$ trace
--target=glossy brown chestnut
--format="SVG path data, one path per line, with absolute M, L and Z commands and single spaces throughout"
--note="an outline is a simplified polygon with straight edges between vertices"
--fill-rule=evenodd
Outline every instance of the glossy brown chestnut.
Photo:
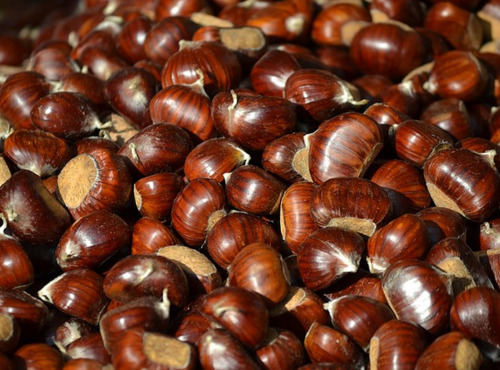
M 62 354 L 52 347 L 44 343 L 34 343 L 30 344 L 26 344 L 16 350 L 14 354 L 14 360 L 15 368 L 20 369 L 62 369 L 64 362 Z
M 479 244 L 481 250 L 500 249 L 500 218 L 495 218 L 495 219 L 483 222 L 480 226 Z
M 92 104 L 95 111 L 99 114 L 110 109 L 104 92 L 104 81 L 93 75 L 87 73 L 75 72 L 65 76 L 56 84 L 55 91 L 64 91 L 78 93 L 85 96 Z
M 169 16 L 181 16 L 188 17 L 194 13 L 199 12 L 205 13 L 206 12 L 210 13 L 211 9 L 209 4 L 204 0 L 198 0 L 194 1 L 186 0 L 181 1 L 165 0 L 159 0 L 156 5 L 155 10 L 156 19 L 159 20 Z
M 229 174 L 225 175 L 227 199 L 234 207 L 242 211 L 258 214 L 273 214 L 278 212 L 282 195 L 285 189 L 285 185 L 268 172 L 254 165 L 247 165 L 239 167 Z
M 456 237 L 466 241 L 466 223 L 464 218 L 459 213 L 448 208 L 440 207 L 430 207 L 420 211 L 416 215 L 424 221 L 431 236 L 431 244 L 434 245 L 439 241 L 447 237 Z
M 372 275 L 363 270 L 359 269 L 356 273 L 347 275 L 335 283 L 324 296 L 330 300 L 332 300 L 340 297 L 352 295 L 366 297 L 377 301 L 384 304 L 387 303 L 382 287 L 380 278 L 378 276 Z
M 2 329 L 0 332 L 0 352 L 5 353 L 10 353 L 14 351 L 18 346 L 20 339 L 20 335 L 21 333 L 19 324 L 14 317 L 6 313 L 0 313 L 0 326 Z
M 3 83 L 0 88 L 0 114 L 15 128 L 33 129 L 34 127 L 30 117 L 31 110 L 39 99 L 50 93 L 50 85 L 47 79 L 42 75 L 36 72 L 26 71 L 22 71 L 14 74 L 8 77 Z
M 97 129 L 101 128 L 103 125 L 88 99 L 84 96 L 78 93 L 68 92 L 56 92 L 47 95 L 39 99 L 34 105 L 31 111 L 31 119 L 35 127 L 42 130 L 47 131 L 59 137 L 70 140 L 75 140 L 89 135 Z
M 424 163 L 433 155 L 441 150 L 447 149 L 453 147 L 453 140 L 451 136 L 442 129 L 429 123 L 417 120 L 407 120 L 397 125 L 394 135 L 394 145 L 397 156 L 401 159 L 406 161 L 415 166 L 419 167 L 423 167 Z
M 159 249 L 166 246 L 179 244 L 180 241 L 171 228 L 157 220 L 145 217 L 143 217 L 136 221 L 133 227 L 132 236 L 132 243 L 131 250 L 132 254 L 154 254 Z
M 128 158 L 131 165 L 134 169 L 144 176 L 155 174 L 153 173 L 175 171 L 183 167 L 184 163 L 186 157 L 193 147 L 192 141 L 187 131 L 173 124 L 167 123 L 158 123 L 144 128 L 124 143 L 117 153 Z
M 267 332 L 269 316 L 268 311 L 261 296 L 248 290 L 237 287 L 224 287 L 215 290 L 202 298 L 200 305 L 200 312 L 215 322 L 223 327 L 246 346 L 253 349 L 257 347 L 263 340 Z
M 49 310 L 42 301 L 21 290 L 8 290 L 0 289 L 0 299 L 2 303 L 0 307 L 0 313 L 12 316 L 19 324 L 23 335 L 36 333 L 46 324 L 49 314 Z
M 188 244 L 193 246 L 200 245 L 205 241 L 207 234 L 216 222 L 226 214 L 226 197 L 222 185 L 215 180 L 204 178 L 198 178 L 187 184 L 178 194 L 173 202 L 172 211 L 172 223 L 173 227 Z
M 352 295 L 349 295 L 337 298 L 324 305 L 329 313 L 334 327 L 346 334 L 358 344 L 363 350 L 368 351 L 370 344 L 370 340 L 378 328 L 384 323 L 394 319 L 394 314 L 388 306 L 371 298 Z
M 67 319 L 56 327 L 53 342 L 61 352 L 65 352 L 69 345 L 78 339 L 94 332 L 95 332 L 95 327 L 80 319 L 73 317 Z
M 200 69 L 204 77 L 204 86 L 205 90 L 209 96 L 214 96 L 217 92 L 237 87 L 241 79 L 241 66 L 235 54 L 220 43 L 208 41 L 204 42 L 197 42 L 181 41 L 179 50 L 170 57 L 164 66 L 162 73 L 162 88 L 176 84 L 192 84 L 199 78 L 197 70 Z
M 104 49 L 106 48 L 94 47 L 88 47 L 83 50 L 79 59 L 80 63 L 84 68 L 97 77 L 105 81 L 113 74 L 129 66 L 125 60 L 118 55 L 118 52 Z
M 438 152 L 425 163 L 424 174 L 429 192 L 436 205 L 449 208 L 459 213 L 468 219 L 477 222 L 481 222 L 491 216 L 498 207 L 500 199 L 500 177 L 495 168 L 486 161 L 478 154 L 465 149 L 451 149 Z
M 132 255 L 126 257 L 115 263 L 107 273 L 103 284 L 103 288 L 106 295 L 111 299 L 119 301 L 124 303 L 129 302 L 137 298 L 150 296 L 158 298 L 162 298 L 165 293 L 169 301 L 176 306 L 184 306 L 188 300 L 188 286 L 186 277 L 181 268 L 177 266 L 174 262 L 164 257 L 153 255 Z
M 275 139 L 283 135 L 291 132 L 295 127 L 297 120 L 294 104 L 280 97 L 259 95 L 239 94 L 232 89 L 230 92 L 221 92 L 213 98 L 211 108 L 212 114 L 217 131 L 223 135 L 232 139 L 245 148 L 253 150 L 263 150 L 265 146 Z
M 277 368 L 282 369 L 295 369 L 305 362 L 305 351 L 302 343 L 292 332 L 281 329 L 269 328 L 263 343 L 261 347 L 256 352 L 257 357 L 265 369 L 273 369 Z
M 96 149 L 86 154 L 81 154 L 71 159 L 60 172 L 57 179 L 58 190 L 62 200 L 75 220 L 97 210 L 108 210 L 113 212 L 122 210 L 128 202 L 132 194 L 132 179 L 124 160 L 119 155 L 106 149 Z
M 404 214 L 376 231 L 369 239 L 367 245 L 367 259 L 370 272 L 375 273 L 383 273 L 390 265 L 399 260 L 406 259 L 418 259 L 423 258 L 431 247 L 431 241 L 429 233 L 423 220 L 412 214 Z
M 310 205 L 312 196 L 317 187 L 316 184 L 309 182 L 298 182 L 289 186 L 284 193 L 280 205 L 280 221 L 281 235 L 289 247 L 293 252 L 297 252 L 302 243 L 311 233 L 315 231 L 318 227 L 313 220 L 310 213 Z
M 384 163 L 378 167 L 371 177 L 370 180 L 384 189 L 389 197 L 393 206 L 393 215 L 398 217 L 408 213 L 412 213 L 426 208 L 431 205 L 431 198 L 426 186 L 422 172 L 413 166 L 406 162 L 398 159 L 393 159 Z
M 123 58 L 132 63 L 138 62 L 147 58 L 144 48 L 145 40 L 149 31 L 153 27 L 153 22 L 147 16 L 138 16 L 124 23 L 120 30 L 115 37 L 117 45 L 116 46 L 118 52 Z
M 63 370 L 103 370 L 106 366 L 95 360 L 85 359 L 71 359 L 64 364 Z
M 34 281 L 35 275 L 32 263 L 28 255 L 21 244 L 15 238 L 9 237 L 6 235 L 0 235 L 0 288 L 9 290 L 14 289 L 22 289 L 30 285 Z
M 353 231 L 345 230 L 335 227 L 325 227 L 316 231 L 306 238 L 297 251 L 297 259 L 300 275 L 307 288 L 314 290 L 319 290 L 329 286 L 345 274 L 352 272 L 356 272 L 359 266 L 361 258 L 366 246 L 361 236 Z
M 0 188 L 0 210 L 7 222 L 9 228 L 18 239 L 22 242 L 26 242 L 38 245 L 56 243 L 69 225 L 72 223 L 69 214 L 60 202 L 47 189 L 44 185 L 42 180 L 39 176 L 28 170 L 19 170 L 8 179 Z
M 382 147 L 382 136 L 377 123 L 367 116 L 361 113 L 349 112 L 334 117 L 322 123 L 315 132 L 305 138 L 308 149 L 308 165 L 311 178 L 318 184 L 332 178 L 347 177 L 361 177 L 378 154 Z
M 154 332 L 147 331 L 140 328 L 134 328 L 125 331 L 115 345 L 115 349 L 112 354 L 112 362 L 115 369 L 153 368 L 160 369 L 181 369 L 192 370 L 196 368 L 196 352 L 194 346 L 188 343 L 183 342 L 173 337 Z
M 483 155 L 483 157 L 489 161 L 491 160 L 490 158 L 491 156 L 493 161 L 498 172 L 500 169 L 500 146 L 496 145 L 491 141 L 481 137 L 468 137 L 468 138 L 461 140 L 455 144 L 455 147 L 467 149 L 476 153 Z
M 122 248 L 129 245 L 131 236 L 130 230 L 126 222 L 120 216 L 108 211 L 96 211 L 80 218 L 69 227 L 61 237 L 56 252 L 56 259 L 59 266 L 65 271 L 76 269 L 85 268 L 93 269 L 100 265 Z
M 176 196 L 180 191 L 184 185 L 184 183 L 179 175 L 167 172 L 163 172 L 147 176 L 136 181 L 133 188 L 134 199 L 137 207 L 142 216 L 164 221 L 169 219 L 173 203 Z
M 392 205 L 390 199 L 382 188 L 369 180 L 357 178 L 335 178 L 326 181 L 319 186 L 314 193 L 311 199 L 311 206 L 310 210 L 311 216 L 314 222 L 321 227 L 330 226 L 356 231 L 364 235 L 371 236 L 375 231 L 377 226 L 381 224 L 390 217 L 392 210 Z
M 351 44 L 350 51 L 351 58 L 356 64 L 360 70 L 366 74 L 380 74 L 388 77 L 394 80 L 400 79 L 419 66 L 423 63 L 427 51 L 420 35 L 415 31 L 409 27 L 402 24 L 390 23 L 373 23 L 363 28 L 355 34 Z
M 463 334 L 457 331 L 453 331 L 438 337 L 431 345 L 430 344 L 420 356 L 414 369 L 419 370 L 428 369 L 432 367 L 440 368 L 453 367 L 457 368 L 463 366 L 466 368 L 479 370 L 483 362 L 483 357 L 476 345 Z
M 449 326 L 449 309 L 452 303 L 452 285 L 451 278 L 441 270 L 423 261 L 406 259 L 398 261 L 387 268 L 382 278 L 382 284 L 388 303 L 398 319 L 407 321 L 418 325 L 433 334 L 443 332 Z
M 258 293 L 266 298 L 266 302 L 272 304 L 276 304 L 282 300 L 287 295 L 290 283 L 289 271 L 280 254 L 273 248 L 263 243 L 257 242 L 246 246 L 238 252 L 228 269 L 229 273 L 228 280 L 229 285 L 238 287 Z
M 4 142 L 4 155 L 12 161 L 18 168 L 29 170 L 41 177 L 48 177 L 54 175 L 60 171 L 64 166 L 74 155 L 74 150 L 66 141 L 48 132 L 36 130 L 19 129 L 10 134 Z
M 360 92 L 362 97 L 372 102 L 377 102 L 381 101 L 382 96 L 393 84 L 390 78 L 380 74 L 364 74 L 351 81 L 353 82 L 351 83 L 358 88 Z
M 149 126 L 152 122 L 149 103 L 156 92 L 156 81 L 153 75 L 144 69 L 133 67 L 130 67 L 119 70 L 107 79 L 104 86 L 104 91 L 109 104 L 116 111 L 131 122 L 140 129 Z
M 304 346 L 309 357 L 313 363 L 330 362 L 352 365 L 355 367 L 361 367 L 365 364 L 361 349 L 346 335 L 328 326 L 314 322 L 310 327 L 304 339 Z
M 286 81 L 283 97 L 298 106 L 298 112 L 304 120 L 313 120 L 317 122 L 321 122 L 326 120 L 343 111 L 353 109 L 358 106 L 366 104 L 367 100 L 360 100 L 360 96 L 359 92 L 355 86 L 347 83 L 329 71 L 318 69 L 303 68 L 292 73 Z
M 387 19 L 398 21 L 406 24 L 412 27 L 420 26 L 423 22 L 425 13 L 425 9 L 421 1 L 403 0 L 389 1 L 391 0 L 375 0 L 370 3 L 370 13 L 375 21 L 379 20 L 384 21 Z
M 391 320 L 380 326 L 371 339 L 369 355 L 370 359 L 370 367 L 373 369 L 414 369 L 416 362 L 427 346 L 428 342 L 427 334 L 421 327 L 402 320 Z
M 43 301 L 51 303 L 59 310 L 67 314 L 81 319 L 93 325 L 97 325 L 104 310 L 109 301 L 103 291 L 103 277 L 94 271 L 87 269 L 76 269 L 64 273 L 51 281 L 38 291 L 38 295 Z
M 280 246 L 281 240 L 279 234 L 271 223 L 258 216 L 240 212 L 232 212 L 219 220 L 213 227 L 207 236 L 206 243 L 207 250 L 213 260 L 222 268 L 227 269 L 241 249 L 252 243 L 262 243 L 277 248 Z
M 224 174 L 232 171 L 237 167 L 241 165 L 246 165 L 250 160 L 250 155 L 243 150 L 238 144 L 229 138 L 222 137 L 207 140 L 197 145 L 187 156 L 184 165 L 184 173 L 187 179 L 191 181 L 197 178 L 209 178 L 221 182 L 224 180 Z
M 60 48 L 50 47 L 46 47 L 34 52 L 28 61 L 28 69 L 44 75 L 48 80 L 57 81 L 72 73 L 79 71 L 79 67 L 77 63 L 70 58 L 69 53 Z
M 74 359 L 88 359 L 97 361 L 102 364 L 107 364 L 111 363 L 111 357 L 109 353 L 105 349 L 102 336 L 99 332 L 94 332 L 81 337 L 76 340 L 69 345 L 66 351 L 67 357 Z

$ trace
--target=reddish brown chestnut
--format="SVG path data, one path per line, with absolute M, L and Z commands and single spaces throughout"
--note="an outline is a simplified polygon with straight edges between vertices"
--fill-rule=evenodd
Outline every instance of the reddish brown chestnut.
M 270 328 L 267 333 L 262 346 L 256 351 L 256 354 L 265 369 L 295 369 L 305 362 L 305 351 L 302 343 L 292 332 L 280 329 Z
M 456 237 L 466 241 L 466 223 L 464 218 L 459 213 L 448 208 L 438 207 L 429 207 L 418 212 L 417 216 L 421 218 L 425 223 L 430 234 L 432 245 L 436 244 L 438 241 L 448 237 Z
M 8 290 L 0 289 L 0 299 L 2 303 L 0 307 L 0 313 L 12 316 L 19 324 L 21 329 L 21 333 L 36 333 L 45 325 L 49 315 L 49 310 L 42 301 L 21 290 Z
M 26 369 L 62 369 L 64 361 L 62 354 L 52 347 L 44 343 L 34 343 L 30 344 L 26 344 L 16 350 L 14 354 L 14 360 L 15 368 L 19 369 L 23 368 Z
M 33 283 L 35 275 L 32 263 L 28 255 L 21 244 L 14 238 L 4 235 L 0 235 L 0 288 L 9 290 L 14 289 L 22 289 Z M 2 226 L 5 228 L 6 224 Z
M 13 316 L 5 313 L 0 313 L 0 326 L 2 329 L 0 332 L 0 352 L 5 353 L 9 353 L 14 351 L 18 346 L 20 338 L 21 333 L 19 323 L 15 320 Z
M 159 249 L 166 246 L 179 244 L 180 241 L 171 228 L 165 225 L 159 221 L 151 218 L 143 217 L 135 222 L 132 233 L 132 243 L 131 250 L 132 254 L 153 254 Z

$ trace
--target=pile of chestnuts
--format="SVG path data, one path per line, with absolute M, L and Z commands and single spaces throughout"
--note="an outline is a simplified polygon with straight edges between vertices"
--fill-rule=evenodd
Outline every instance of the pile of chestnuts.
M 500 0 L 34 0 L 1 3 L 0 31 L 0 369 L 111 369 L 122 370 L 145 369 L 497 369 L 500 365 Z

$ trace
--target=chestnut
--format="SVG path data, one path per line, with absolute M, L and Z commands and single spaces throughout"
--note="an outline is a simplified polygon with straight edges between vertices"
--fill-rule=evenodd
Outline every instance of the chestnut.
M 365 297 L 369 298 L 384 304 L 387 303 L 382 287 L 380 277 L 371 274 L 361 269 L 360 269 L 355 273 L 346 275 L 335 283 L 324 295 L 327 299 L 332 300 L 345 296 L 351 295 Z
M 466 223 L 464 218 L 459 213 L 448 208 L 440 207 L 428 207 L 418 212 L 416 215 L 424 221 L 431 237 L 431 244 L 433 245 L 447 237 L 456 237 L 466 241 Z
M 81 154 L 71 159 L 60 172 L 57 179 L 57 187 L 62 200 L 75 220 L 97 210 L 121 211 L 128 202 L 132 194 L 132 179 L 124 160 L 119 155 L 106 149 L 96 149 L 86 154 Z
M 97 361 L 102 364 L 107 364 L 111 363 L 111 356 L 107 351 L 104 346 L 103 339 L 100 332 L 95 332 L 83 336 L 72 342 L 68 347 L 66 351 L 66 355 L 70 358 L 75 359 L 79 358 L 84 359 L 88 359 Z
M 63 77 L 56 85 L 54 89 L 56 91 L 64 91 L 78 93 L 86 97 L 91 103 L 94 110 L 99 114 L 100 114 L 110 109 L 104 91 L 104 81 L 93 75 L 86 73 L 78 72 L 74 72 Z
M 28 60 L 28 70 L 37 72 L 45 76 L 48 80 L 55 81 L 60 80 L 66 76 L 79 70 L 78 64 L 70 58 L 69 53 L 59 48 L 47 47 L 34 52 Z
M 264 170 L 254 165 L 245 165 L 237 168 L 232 172 L 225 175 L 227 199 L 234 207 L 242 211 L 248 212 L 260 215 L 271 215 L 278 212 L 281 198 L 285 189 L 285 185 L 271 174 Z
M 421 1 L 403 0 L 390 1 L 384 0 L 373 0 L 370 4 L 370 13 L 375 21 L 395 20 L 406 24 L 412 27 L 420 26 L 423 22 L 425 13 L 425 9 L 423 4 Z
M 481 250 L 500 249 L 500 218 L 495 218 L 495 219 L 483 222 L 480 226 L 479 244 Z
M 0 334 L 0 353 L 10 353 L 14 351 L 18 346 L 20 339 L 20 335 L 21 333 L 19 324 L 13 316 L 6 313 L 0 313 L 0 324 L 2 328 L 2 332 Z
M 124 23 L 115 37 L 116 41 L 116 48 L 118 52 L 123 58 L 132 63 L 136 63 L 147 58 L 144 48 L 145 40 L 149 31 L 153 26 L 153 22 L 147 16 L 138 16 Z
M 159 249 L 166 246 L 179 244 L 180 242 L 179 238 L 175 235 L 174 231 L 169 227 L 157 220 L 145 217 L 143 217 L 135 222 L 132 232 L 132 237 L 131 254 L 153 254 Z
M 9 290 L 14 289 L 22 289 L 34 283 L 35 275 L 32 263 L 28 255 L 21 244 L 14 238 L 4 235 L 0 235 L 0 288 Z
M 305 351 L 302 343 L 292 332 L 281 329 L 269 328 L 261 348 L 257 349 L 256 354 L 265 369 L 295 369 L 305 362 Z
M 137 298 L 149 296 L 162 298 L 165 293 L 169 301 L 173 304 L 180 307 L 184 306 L 188 300 L 188 285 L 186 277 L 181 268 L 174 262 L 164 257 L 155 255 L 130 255 L 116 262 L 107 273 L 103 283 L 103 290 L 108 298 L 125 303 Z
M 62 369 L 64 362 L 62 354 L 52 347 L 44 343 L 33 343 L 29 344 L 26 344 L 17 349 L 14 355 L 14 360 L 15 368 L 20 369 Z
M 253 243 L 263 243 L 277 249 L 281 243 L 280 235 L 270 222 L 258 216 L 241 212 L 231 212 L 214 224 L 207 236 L 206 243 L 206 247 L 209 254 L 213 261 L 222 268 L 227 269 L 234 259 L 240 250 Z
M 10 290 L 0 289 L 0 299 L 2 303 L 0 306 L 0 313 L 12 316 L 19 324 L 21 329 L 21 333 L 23 336 L 28 334 L 37 333 L 46 323 L 49 317 L 49 311 L 46 305 L 40 300 L 21 290 Z
M 332 178 L 345 177 L 361 177 L 380 151 L 382 147 L 382 135 L 377 123 L 369 117 L 361 113 L 349 112 L 334 117 L 322 123 L 314 133 L 305 137 L 306 145 L 309 149 L 308 156 L 308 166 L 311 177 L 315 183 L 322 183 Z
M 65 353 L 69 345 L 78 339 L 87 335 L 95 332 L 94 326 L 78 318 L 74 317 L 70 317 L 69 319 L 65 319 L 61 324 L 56 327 L 53 342 L 61 352 Z

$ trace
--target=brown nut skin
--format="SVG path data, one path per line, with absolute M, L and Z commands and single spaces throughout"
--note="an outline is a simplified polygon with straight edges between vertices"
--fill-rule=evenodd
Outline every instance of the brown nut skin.
M 211 110 L 215 126 L 218 132 L 224 136 L 231 138 L 244 148 L 252 150 L 263 150 L 265 146 L 275 139 L 285 134 L 289 133 L 295 128 L 297 121 L 296 110 L 294 105 L 283 97 L 269 96 L 253 94 L 238 93 L 237 91 L 232 90 L 218 93 L 212 100 Z
M 235 53 L 219 43 L 210 41 L 205 42 L 183 41 L 179 43 L 179 51 L 175 52 L 167 61 L 164 66 L 162 72 L 162 86 L 163 88 L 177 84 L 190 84 L 195 82 L 198 78 L 197 69 L 201 70 L 204 76 L 204 88 L 209 96 L 214 96 L 219 92 L 228 90 L 237 87 L 241 79 L 241 66 Z
M 21 333 L 37 333 L 47 322 L 49 315 L 49 311 L 45 304 L 40 300 L 21 290 L 8 290 L 0 289 L 0 297 L 2 304 L 0 307 L 0 313 L 12 316 L 19 324 L 21 329 Z
M 404 27 L 398 24 L 386 23 L 374 23 L 363 28 L 357 32 L 352 41 L 350 49 L 350 56 L 360 70 L 366 74 L 380 74 L 388 77 L 393 80 L 397 80 L 402 78 L 415 68 L 423 64 L 426 53 L 425 47 L 420 35 L 412 29 L 408 27 Z
M 400 369 L 409 370 L 414 369 L 416 363 L 428 344 L 428 334 L 420 327 L 405 321 L 397 320 L 391 320 L 380 326 L 373 336 L 370 342 L 370 350 L 369 354 L 370 360 L 370 367 L 373 369 Z
M 367 245 L 367 259 L 370 271 L 373 273 L 383 273 L 387 267 L 398 260 L 415 258 L 416 259 L 423 258 L 430 248 L 431 244 L 430 236 L 425 224 L 419 217 L 412 214 L 405 214 L 393 220 L 389 223 L 375 232 L 369 239 Z
M 371 337 L 381 325 L 395 318 L 391 309 L 386 305 L 368 297 L 363 297 L 352 295 L 340 297 L 328 302 L 325 306 L 330 315 L 334 327 L 347 335 L 357 343 L 363 350 L 368 351 Z
M 107 273 L 103 285 L 104 293 L 111 299 L 125 303 L 140 297 L 151 296 L 158 298 L 162 298 L 164 294 L 164 290 L 167 290 L 167 297 L 173 305 L 181 307 L 185 305 L 188 301 L 188 285 L 186 277 L 182 270 L 175 263 L 164 257 L 153 255 L 132 255 L 119 260 Z
M 97 325 L 102 314 L 110 300 L 104 295 L 103 288 L 104 277 L 93 271 L 88 269 L 76 269 L 64 273 L 44 286 L 41 290 L 38 291 L 38 296 L 44 301 L 51 303 L 59 310 L 67 314 L 81 319 L 93 325 Z
M 221 182 L 224 180 L 224 174 L 229 173 L 239 166 L 248 164 L 251 156 L 243 150 L 236 142 L 228 138 L 221 137 L 207 140 L 197 145 L 188 155 L 184 164 L 184 173 L 187 179 L 191 181 L 197 178 L 209 178 Z
M 174 337 L 154 332 L 147 331 L 141 328 L 133 328 L 124 332 L 122 336 L 117 342 L 114 350 L 112 354 L 112 364 L 116 370 L 135 369 L 143 368 L 169 370 L 178 369 L 194 370 L 196 367 L 196 350 L 191 344 L 180 341 Z
M 306 137 L 306 144 L 309 149 L 308 160 L 309 171 L 313 181 L 319 184 L 332 178 L 345 177 L 361 177 L 380 151 L 383 145 L 381 132 L 376 122 L 365 114 L 349 112 L 334 117 L 322 123 L 314 133 Z
M 102 364 L 107 364 L 111 363 L 111 356 L 107 351 L 104 346 L 103 339 L 99 332 L 94 332 L 83 336 L 79 338 L 74 341 L 67 347 L 66 352 L 69 358 L 83 358 L 88 359 L 95 360 Z
M 475 222 L 482 222 L 491 216 L 498 207 L 500 199 L 500 177 L 497 171 L 486 161 L 480 155 L 465 149 L 449 149 L 437 153 L 427 161 L 424 167 L 424 174 L 429 192 L 437 206 L 447 207 L 459 213 L 468 219 Z
M 366 245 L 362 237 L 354 231 L 344 230 L 337 227 L 323 227 L 313 233 L 302 243 L 297 252 L 297 262 L 300 275 L 307 288 L 314 290 L 318 290 L 326 288 L 347 273 L 356 272 L 359 267 L 360 261 L 366 247 Z
M 131 254 L 154 254 L 161 248 L 170 245 L 180 244 L 181 242 L 178 237 L 171 228 L 157 220 L 144 217 L 135 222 L 132 233 L 132 237 Z
M 221 184 L 215 180 L 204 178 L 198 178 L 187 184 L 178 194 L 173 202 L 171 215 L 172 221 L 172 226 L 188 245 L 193 246 L 202 245 L 206 238 L 208 233 L 216 222 L 226 214 L 226 196 L 223 188 Z
M 263 366 L 264 369 L 295 369 L 305 362 L 305 351 L 302 343 L 292 332 L 281 329 L 269 328 L 265 340 L 260 348 L 256 350 L 256 355 Z
M 370 12 L 374 19 L 380 18 L 383 22 L 386 18 L 404 23 L 412 27 L 420 26 L 423 22 L 425 13 L 424 7 L 421 1 L 403 0 L 390 1 L 386 0 L 375 0 L 370 3 Z
M 392 204 L 389 198 L 382 188 L 369 180 L 357 178 L 336 178 L 328 180 L 320 185 L 315 191 L 311 199 L 311 216 L 315 223 L 321 227 L 330 226 L 334 226 L 351 230 L 356 231 L 364 235 L 370 236 L 374 233 L 377 226 L 384 223 L 390 216 L 392 212 Z
M 262 218 L 258 216 L 240 212 L 231 212 L 218 221 L 213 227 L 207 236 L 206 243 L 207 250 L 210 256 L 215 263 L 222 268 L 227 269 L 241 249 L 250 244 L 257 242 L 263 243 L 277 249 L 281 243 L 281 237 L 273 225 Z
M 18 347 L 20 339 L 21 331 L 19 324 L 14 317 L 6 313 L 0 313 L 0 326 L 2 327 L 2 331 L 0 334 L 0 353 L 10 353 L 14 351 Z
M 63 370 L 102 370 L 105 366 L 99 362 L 95 360 L 87 359 L 71 359 L 64 364 Z
M 500 218 L 495 218 L 495 219 L 483 222 L 480 226 L 479 244 L 481 250 L 498 249 L 500 248 Z
M 28 255 L 21 244 L 14 238 L 4 235 L 0 235 L 0 288 L 9 290 L 14 289 L 22 289 L 34 283 L 35 275 L 32 263 Z
M 418 212 L 416 215 L 424 221 L 430 234 L 432 245 L 447 237 L 456 237 L 466 241 L 466 236 L 467 226 L 464 217 L 459 214 L 459 213 L 448 208 L 440 207 L 428 207 Z
M 41 178 L 33 172 L 26 170 L 19 170 L 8 179 L 0 188 L 0 209 L 7 222 L 8 227 L 12 232 L 20 241 L 37 245 L 43 245 L 56 243 L 67 228 L 71 223 L 71 219 L 67 211 L 54 195 L 50 193 L 45 186 Z
M 262 297 L 255 293 L 239 287 L 228 286 L 217 289 L 202 298 L 199 309 L 201 313 L 224 328 L 243 344 L 249 348 L 254 349 L 263 341 L 267 332 L 269 319 L 269 314 Z
M 380 277 L 371 274 L 363 270 L 359 269 L 356 273 L 347 275 L 341 279 L 324 294 L 325 297 L 330 300 L 350 295 L 366 297 L 384 304 L 388 304 L 383 291 Z
M 304 346 L 312 363 L 329 362 L 351 365 L 355 367 L 362 367 L 364 364 L 363 351 L 346 335 L 328 326 L 319 324 L 318 322 L 314 322 L 310 327 L 304 339 Z
M 388 303 L 398 319 L 407 321 L 421 326 L 432 334 L 442 333 L 449 325 L 449 309 L 452 303 L 452 294 L 451 279 L 441 270 L 434 266 L 419 260 L 399 260 L 387 268 L 382 278 L 382 284 Z
M 138 62 L 147 58 L 144 48 L 144 45 L 148 32 L 153 26 L 153 22 L 147 16 L 138 16 L 124 23 L 120 30 L 118 32 L 115 37 L 117 45 L 117 50 L 123 58 L 132 63 Z
M 225 175 L 227 199 L 232 206 L 239 210 L 260 215 L 271 215 L 278 212 L 281 198 L 287 186 L 271 174 L 257 166 L 251 165 L 246 165 L 239 167 L 229 174 Z
M 500 324 L 498 312 L 500 297 L 500 293 L 493 289 L 485 287 L 475 287 L 464 291 L 457 296 L 451 307 L 450 315 L 451 319 L 451 329 L 459 331 L 463 333 L 469 338 L 479 340 L 483 348 L 484 354 L 491 356 L 491 351 L 497 358 L 500 345 Z
M 258 293 L 266 298 L 266 303 L 271 305 L 276 304 L 282 300 L 287 295 L 290 285 L 290 278 L 288 269 L 281 256 L 275 249 L 265 244 L 257 242 L 246 246 L 238 252 L 228 269 L 229 273 L 228 282 L 230 286 L 235 286 Z
M 108 210 L 112 212 L 119 212 L 126 206 L 132 194 L 132 178 L 122 157 L 106 149 L 96 149 L 90 153 L 78 155 L 68 162 L 58 175 L 57 182 L 58 190 L 62 200 L 75 220 L 98 210 Z
M 62 354 L 55 349 L 44 343 L 34 343 L 30 344 L 26 344 L 16 350 L 14 354 L 14 360 L 15 368 L 20 369 L 24 368 L 36 370 L 47 369 L 59 370 L 63 368 L 64 360 Z
M 483 362 L 483 357 L 481 353 L 474 343 L 463 334 L 457 331 L 452 331 L 439 337 L 431 344 L 430 344 L 420 356 L 415 366 L 416 370 L 428 369 L 432 367 L 441 368 L 458 368 L 462 366 L 465 368 L 479 370 Z

